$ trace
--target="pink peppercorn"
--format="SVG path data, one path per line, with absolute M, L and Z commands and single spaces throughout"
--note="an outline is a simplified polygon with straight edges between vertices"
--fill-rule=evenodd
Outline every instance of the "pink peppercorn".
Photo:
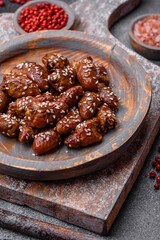
M 159 171 L 160 171 L 160 164 L 157 164 L 156 166 L 156 170 Z
M 153 160 L 152 162 L 152 166 L 156 166 L 157 164 L 157 162 Z
M 150 177 L 155 178 L 156 174 L 154 171 L 151 171 L 150 173 Z
M 3 1 L 1 0 L 0 2 L 0 6 L 4 6 L 5 5 Z
M 17 3 L 22 5 L 30 1 L 31 0 L 10 0 L 10 2 Z
M 159 160 L 159 156 L 155 156 L 155 160 L 158 161 Z
M 154 187 L 157 191 L 159 188 L 159 184 L 156 183 L 154 186 Z
M 160 176 L 157 176 L 156 180 L 159 184 L 160 182 Z

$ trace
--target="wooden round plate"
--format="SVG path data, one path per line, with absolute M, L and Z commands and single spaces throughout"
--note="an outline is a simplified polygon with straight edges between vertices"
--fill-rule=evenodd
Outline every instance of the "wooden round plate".
M 60 53 L 68 57 L 70 61 L 74 59 L 80 59 L 87 55 L 91 55 L 95 61 L 104 64 L 108 69 L 113 89 L 120 99 L 120 105 L 116 115 L 118 119 L 118 125 L 117 129 L 111 131 L 104 136 L 101 143 L 86 148 L 76 149 L 68 149 L 65 145 L 56 150 L 41 156 L 34 156 L 31 145 L 22 145 L 15 139 L 10 139 L 0 134 L 0 172 L 22 178 L 36 180 L 45 180 L 66 179 L 89 173 L 103 168 L 114 162 L 126 149 L 131 142 L 142 125 L 150 105 L 151 95 L 151 88 L 149 80 L 143 68 L 137 60 L 119 47 L 114 45 L 108 40 L 104 42 L 89 35 L 80 32 L 70 31 L 43 31 L 19 36 L 7 43 L 0 45 L 0 76 L 2 81 L 3 74 L 10 72 L 13 66 L 23 61 L 35 61 L 41 64 L 41 59 L 44 54 L 53 52 Z

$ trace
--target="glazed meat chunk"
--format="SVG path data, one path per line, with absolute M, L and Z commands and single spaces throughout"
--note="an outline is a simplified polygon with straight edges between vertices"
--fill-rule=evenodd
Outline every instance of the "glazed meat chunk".
M 69 65 L 73 70 L 76 75 L 77 75 L 77 72 L 78 66 L 80 62 L 77 60 L 73 60 Z
M 44 91 L 48 90 L 49 87 L 48 74 L 44 68 L 40 65 L 33 62 L 31 62 L 27 65 L 29 65 L 27 72 L 27 76 L 36 83 L 37 83 L 38 87 L 42 90 Z
M 32 100 L 40 102 L 51 101 L 57 100 L 56 99 L 56 97 L 49 92 L 48 91 L 40 95 L 35 96 L 37 97 L 32 97 Z
M 62 139 L 59 133 L 57 132 L 52 128 L 51 128 L 42 131 L 36 135 L 34 140 L 33 143 L 33 149 L 35 153 L 39 155 L 39 154 L 43 154 L 53 149 L 54 149 L 60 145 L 62 141 Z
M 58 90 L 57 92 L 50 84 L 50 88 L 49 86 L 48 92 L 55 96 L 58 96 L 59 94 Z
M 28 126 L 24 120 L 21 120 L 20 122 L 19 131 L 20 129 L 18 138 L 20 142 L 24 144 L 27 143 L 32 142 L 34 138 L 35 134 L 35 132 L 38 132 L 32 128 L 33 127 Z
M 96 64 L 96 74 L 98 81 L 103 83 L 107 86 L 108 86 L 110 82 L 109 78 L 108 73 L 103 65 L 99 64 Z
M 1 83 L 0 86 L 0 113 L 2 113 L 6 111 L 9 103 L 10 103 L 12 99 L 11 100 L 11 96 L 10 98 L 9 95 L 5 93 L 5 92 L 1 90 Z
M 44 91 L 48 90 L 49 86 L 48 78 L 48 74 L 46 70 L 40 65 L 34 62 L 22 62 L 12 69 L 11 73 L 15 75 L 25 75 L 38 85 L 39 88 Z
M 23 76 L 21 75 L 28 76 L 26 74 L 28 66 L 28 62 L 23 62 L 19 64 L 12 68 L 11 72 L 9 73 L 12 75 Z
M 84 89 L 80 86 L 75 86 L 71 88 L 61 94 L 57 99 L 58 101 L 62 101 L 64 102 L 71 108 L 76 105 L 79 100 L 80 100 L 84 93 L 83 90 Z
M 102 101 L 103 102 L 107 104 L 109 108 L 110 107 L 112 109 L 118 108 L 119 104 L 119 102 L 117 97 L 110 87 L 106 87 L 103 83 L 99 83 L 98 86 L 98 90 L 100 98 Z
M 98 93 L 92 92 L 85 92 L 85 93 L 81 99 L 79 103 L 79 108 L 80 114 L 83 119 L 88 119 L 92 118 L 95 114 L 97 110 L 98 107 L 100 106 L 101 102 L 100 98 Z
M 19 124 L 16 118 L 17 117 L 11 117 L 10 115 L 4 114 L 0 114 L 0 133 L 9 137 L 16 137 L 18 134 L 19 128 Z
M 79 82 L 82 86 L 84 90 L 89 91 L 97 91 L 97 85 L 98 83 L 96 73 L 96 68 L 93 62 L 93 59 L 89 56 L 81 60 L 81 61 L 78 66 L 77 71 L 77 77 Z
M 107 106 L 108 105 L 104 103 L 99 109 L 97 113 L 97 118 L 99 119 L 100 123 L 100 127 L 102 132 L 104 133 L 108 132 L 108 130 L 116 128 L 117 123 L 117 119 L 115 115 L 111 109 Z
M 16 101 L 9 104 L 9 107 L 7 113 L 8 114 L 12 116 L 18 116 L 19 118 L 23 118 L 25 115 L 27 105 L 28 107 L 33 101 L 34 97 L 28 96 L 29 97 L 25 97 L 17 99 Z
M 37 85 L 31 80 L 27 77 L 22 75 L 23 76 L 14 75 L 10 74 L 6 74 L 3 79 L 2 86 L 2 90 L 7 93 L 10 97 L 15 98 L 20 98 L 26 96 L 35 96 L 40 94 L 40 91 Z
M 79 113 L 79 110 L 74 107 L 73 107 L 66 116 L 57 122 L 56 127 L 57 132 L 58 132 L 63 135 L 64 134 L 68 134 L 72 132 L 72 130 L 74 130 L 78 124 L 82 122 L 82 118 Z
M 49 82 L 52 87 L 56 89 L 56 91 L 60 92 L 60 93 L 74 86 L 76 77 L 75 73 L 72 68 L 71 69 L 68 65 L 66 68 L 62 69 L 55 69 L 55 71 L 51 74 L 49 76 Z
M 58 101 L 48 102 L 50 101 L 42 102 L 37 102 L 33 101 L 32 104 L 26 107 L 25 120 L 28 125 L 34 128 L 39 128 L 37 129 L 43 128 L 47 126 L 55 124 L 55 123 L 63 117 L 68 112 L 68 108 L 69 108 L 67 104 L 63 102 Z
M 64 143 L 67 147 L 74 148 L 83 147 L 100 142 L 102 140 L 102 136 L 99 132 L 99 121 L 97 118 L 94 118 L 87 120 L 77 125 L 75 132 L 74 132 L 65 139 Z
M 56 70 L 54 69 L 62 69 L 68 65 L 69 65 L 69 63 L 68 59 L 64 56 L 57 54 L 46 54 L 42 59 L 42 61 L 46 68 L 48 72 L 48 73 L 52 73 L 52 72 Z
M 6 114 L 11 116 L 12 117 L 16 116 L 16 102 L 17 101 L 13 102 L 10 103 L 7 111 Z
M 17 99 L 16 101 L 9 104 L 9 107 L 7 113 L 8 114 L 12 116 L 18 116 L 19 118 L 23 118 L 25 116 L 26 108 L 27 107 L 32 104 L 33 101 L 37 102 L 54 101 L 56 99 L 51 93 L 47 92 L 41 95 L 37 95 L 36 97 L 32 97 L 30 96 Z
M 63 141 L 67 147 L 72 148 L 85 147 L 100 142 L 104 134 L 110 130 L 116 128 L 117 124 L 117 119 L 113 112 L 119 105 L 118 99 L 116 95 L 109 86 L 110 82 L 109 77 L 109 69 L 106 64 L 102 65 L 101 61 L 93 60 L 91 56 L 86 56 L 80 61 L 75 59 L 70 63 L 66 57 L 55 53 L 48 53 L 42 59 L 43 67 L 35 62 L 26 61 L 16 65 L 8 74 L 4 75 L 2 84 L 0 82 L 0 133 L 10 137 L 18 137 L 19 141 L 24 144 L 33 142 L 33 149 L 36 155 L 41 155 L 53 149 L 56 151 L 59 146 Z

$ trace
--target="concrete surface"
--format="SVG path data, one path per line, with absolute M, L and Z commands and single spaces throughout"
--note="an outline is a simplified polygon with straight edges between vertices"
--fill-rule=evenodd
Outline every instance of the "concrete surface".
M 159 132 L 152 147 L 143 167 L 130 193 L 120 211 L 108 235 L 109 236 L 101 237 L 102 240 L 147 240 L 156 240 L 160 239 L 159 231 L 160 227 L 159 218 L 160 220 L 160 205 L 159 201 L 160 197 L 160 190 L 156 191 L 153 186 L 155 180 L 150 179 L 149 177 L 145 177 L 145 174 L 150 172 L 152 168 L 151 161 L 155 159 L 155 155 L 160 155 L 158 152 L 158 146 L 160 146 L 160 132 Z M 146 13 L 151 13 L 158 12 L 158 9 L 160 9 L 160 0 L 142 0 L 142 3 L 132 12 L 123 18 L 117 23 L 112 27 L 111 32 L 115 36 L 121 41 L 128 47 L 131 47 L 129 42 L 128 33 L 127 35 L 129 24 L 133 18 L 139 15 Z M 54 218 L 45 215 L 26 207 L 19 206 L 2 200 L 0 200 L 0 208 L 8 210 L 44 221 L 51 223 L 58 224 L 61 226 L 87 233 L 95 236 L 97 235 L 82 229 L 63 222 Z M 21 240 L 34 240 L 34 238 L 28 237 L 24 235 L 0 228 L 0 239 Z M 18 4 L 10 3 L 9 0 L 5 0 L 6 7 L 0 8 L 0 12 L 12 12 L 16 10 Z M 160 66 L 160 61 L 154 61 L 154 63 Z M 72 1 L 66 1 L 67 2 L 74 2 Z

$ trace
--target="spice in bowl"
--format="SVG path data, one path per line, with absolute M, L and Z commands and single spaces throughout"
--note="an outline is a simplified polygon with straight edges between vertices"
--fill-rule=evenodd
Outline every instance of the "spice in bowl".
M 43 3 L 38 3 L 35 5 L 31 7 L 27 7 L 23 10 L 21 11 L 18 19 L 18 23 L 22 29 L 26 32 L 31 32 L 43 30 L 56 30 L 61 29 L 66 26 L 68 19 L 68 15 L 64 10 L 63 8 L 54 4 L 48 3 L 49 2 L 45 2 Z
M 147 16 L 142 19 L 141 19 L 135 23 L 133 31 L 134 35 L 137 39 L 138 40 L 142 43 L 151 46 L 156 47 L 160 47 L 160 16 L 158 15 L 149 15 L 151 16 Z
M 10 0 L 10 2 L 11 2 L 23 5 L 24 4 L 30 1 L 31 0 Z

